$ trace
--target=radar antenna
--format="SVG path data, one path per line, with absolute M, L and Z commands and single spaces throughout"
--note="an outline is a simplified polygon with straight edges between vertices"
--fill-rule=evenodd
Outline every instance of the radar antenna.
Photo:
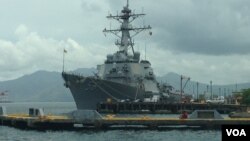
M 132 42 L 132 38 L 139 34 L 140 32 L 151 29 L 151 27 L 150 25 L 146 26 L 144 25 L 140 27 L 133 27 L 131 23 L 136 19 L 139 17 L 146 16 L 143 13 L 139 14 L 132 13 L 130 9 L 129 8 L 129 0 L 127 0 L 127 5 L 121 10 L 121 14 L 113 15 L 111 14 L 107 16 L 108 19 L 112 19 L 116 20 L 121 24 L 120 28 L 114 29 L 106 29 L 106 27 L 103 31 L 106 36 L 106 33 L 111 33 L 118 37 L 121 40 L 118 40 L 114 43 L 119 47 L 119 51 L 125 53 L 123 54 L 128 55 L 128 50 L 130 46 L 132 48 L 133 56 L 134 54 L 134 42 Z M 133 33 L 131 36 L 130 32 L 134 32 Z M 150 34 L 151 36 L 151 31 Z

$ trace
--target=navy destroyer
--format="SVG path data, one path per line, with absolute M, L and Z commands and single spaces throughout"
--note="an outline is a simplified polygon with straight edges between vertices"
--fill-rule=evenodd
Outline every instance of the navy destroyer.
M 150 63 L 148 60 L 144 60 L 140 59 L 140 53 L 134 50 L 134 41 L 131 39 L 143 31 L 149 30 L 149 34 L 152 35 L 152 32 L 150 32 L 151 26 L 146 26 L 136 27 L 132 26 L 132 22 L 139 17 L 146 15 L 133 13 L 129 7 L 129 1 L 127 0 L 127 4 L 122 9 L 120 14 L 114 15 L 111 14 L 107 16 L 108 19 L 112 19 L 116 20 L 121 23 L 120 27 L 116 29 L 105 29 L 102 31 L 106 34 L 107 33 L 111 33 L 120 38 L 114 43 L 119 49 L 115 53 L 107 55 L 107 57 L 104 63 L 105 64 L 97 65 L 97 72 L 92 76 L 87 77 L 72 73 L 62 71 L 62 76 L 65 82 L 65 86 L 70 89 L 75 101 L 76 105 L 78 109 L 86 109 L 95 110 L 98 102 L 103 102 L 108 100 L 117 101 L 122 101 L 126 100 L 131 101 L 139 101 L 156 102 L 161 99 L 175 101 L 176 96 L 172 97 L 170 96 L 173 89 L 170 85 L 162 84 L 158 83 Z

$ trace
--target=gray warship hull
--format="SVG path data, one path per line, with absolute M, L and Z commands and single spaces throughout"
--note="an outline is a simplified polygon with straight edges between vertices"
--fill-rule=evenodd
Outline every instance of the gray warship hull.
M 112 54 L 108 54 L 104 63 L 97 65 L 97 72 L 94 76 L 90 77 L 85 77 L 80 75 L 68 73 L 64 72 L 64 53 L 63 56 L 63 71 L 62 75 L 65 82 L 65 86 L 70 89 L 76 103 L 77 109 L 85 109 L 94 110 L 99 102 L 104 102 L 108 100 L 117 101 L 132 101 L 157 102 L 161 100 L 168 102 L 170 100 L 175 101 L 179 99 L 175 97 L 171 97 L 171 93 L 172 87 L 164 84 L 160 84 L 157 81 L 150 62 L 147 60 L 140 59 L 140 52 L 134 50 L 134 44 L 133 37 L 143 31 L 151 30 L 151 26 L 150 25 L 146 26 L 145 25 L 138 27 L 132 26 L 132 22 L 136 19 L 145 15 L 144 13 L 138 14 L 134 13 L 129 7 L 129 0 L 127 0 L 127 5 L 123 7 L 120 14 L 115 15 L 109 14 L 106 18 L 111 19 L 118 21 L 121 25 L 117 28 L 105 28 L 103 31 L 104 34 L 109 33 L 113 34 L 118 38 L 115 43 L 119 50 Z M 148 35 L 152 35 L 152 32 L 150 31 Z
M 138 87 L 135 87 L 106 80 L 99 79 L 92 77 L 86 77 L 74 74 L 67 73 L 63 72 L 65 73 L 62 73 L 63 78 L 65 81 L 65 86 L 69 88 L 75 101 L 78 110 L 79 109 L 91 109 L 95 110 L 98 103 L 101 102 L 105 102 L 108 100 L 117 101 L 129 99 L 132 100 L 137 99 L 141 99 L 146 95 L 144 95 L 142 90 L 138 89 Z

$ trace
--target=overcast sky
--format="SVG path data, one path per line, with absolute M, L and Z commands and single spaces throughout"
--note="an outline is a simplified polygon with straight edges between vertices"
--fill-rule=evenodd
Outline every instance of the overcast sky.
M 147 47 L 147 58 L 151 63 L 156 75 L 160 76 L 172 72 L 189 76 L 192 80 L 207 83 L 211 80 L 216 84 L 232 84 L 246 82 L 250 82 L 250 0 L 137 0 L 130 0 L 131 9 L 140 12 L 144 11 L 147 15 L 142 19 L 136 21 L 134 26 L 139 26 L 144 23 L 147 25 L 151 24 L 153 35 L 149 36 L 147 32 L 141 34 L 135 38 L 135 49 L 140 51 L 144 59 L 144 48 Z M 107 54 L 115 52 L 118 48 L 114 45 L 115 37 L 111 36 L 105 37 L 102 31 L 105 27 L 109 28 L 109 26 L 116 27 L 116 21 L 107 20 L 105 17 L 110 13 L 116 14 L 126 4 L 126 0 L 17 0 L 0 0 L 0 81 L 13 79 L 40 70 L 57 71 L 62 72 L 62 62 L 63 48 L 66 48 L 68 52 L 65 57 L 65 69 L 68 70 L 93 67 L 104 62 Z

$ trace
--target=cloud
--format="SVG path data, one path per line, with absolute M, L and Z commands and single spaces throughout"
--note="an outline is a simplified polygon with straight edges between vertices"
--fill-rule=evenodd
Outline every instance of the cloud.
M 83 67 L 87 68 L 96 66 L 94 64 L 102 63 L 107 53 L 110 48 L 106 48 L 101 46 L 97 44 L 90 44 L 83 46 L 78 43 L 74 40 L 70 38 L 66 40 L 57 40 L 50 38 L 46 38 L 41 36 L 35 32 L 29 32 L 28 26 L 23 25 L 19 25 L 16 30 L 15 33 L 18 38 L 16 42 L 0 39 L 0 60 L 1 74 L 0 80 L 4 80 L 11 79 L 21 76 L 24 74 L 31 73 L 38 70 L 62 71 L 62 55 L 64 47 L 68 52 L 65 57 L 65 70 L 71 70 Z
M 97 13 L 102 11 L 104 6 L 103 4 L 105 3 L 95 0 L 91 0 L 93 1 L 82 1 L 82 4 L 81 5 L 84 11 L 87 10 L 85 11 L 97 12 Z
M 26 26 L 24 25 L 19 25 L 15 32 L 15 36 L 16 34 L 19 38 L 26 37 L 29 32 Z
M 219 84 L 228 83 L 245 82 L 249 82 L 250 61 L 250 42 L 249 38 L 250 32 L 250 1 L 244 0 L 183 0 L 179 1 L 173 0 L 157 0 L 157 2 L 150 0 L 132 0 L 130 3 L 130 8 L 140 14 L 143 8 L 145 15 L 144 20 L 140 19 L 136 20 L 134 26 L 140 26 L 143 22 L 152 26 L 153 37 L 149 38 L 148 34 L 141 34 L 135 38 L 135 50 L 140 50 L 144 59 L 144 47 L 146 43 L 147 49 L 147 57 L 151 62 L 157 76 L 163 75 L 169 72 L 174 72 L 190 76 L 192 80 L 209 83 L 210 79 Z M 0 23 L 0 63 L 1 71 L 0 80 L 12 79 L 38 70 L 62 71 L 62 54 L 63 48 L 67 48 L 68 52 L 65 57 L 65 70 L 72 70 L 81 67 L 93 67 L 104 62 L 106 55 L 115 52 L 117 49 L 114 43 L 116 37 L 110 36 L 104 37 L 102 31 L 105 27 L 109 28 L 110 22 L 113 28 L 118 27 L 115 23 L 117 21 L 110 21 L 105 18 L 109 12 L 115 14 L 126 4 L 126 1 L 106 0 L 102 1 L 98 0 L 77 0 L 71 1 L 63 0 L 58 3 L 58 1 L 43 0 L 38 2 L 31 0 L 19 0 L 14 2 L 0 1 L 0 20 L 5 21 Z
M 142 0 L 132 0 L 130 4 L 131 9 L 139 13 L 143 10 L 147 14 L 144 19 L 146 25 L 151 24 L 153 33 L 152 41 L 165 50 L 169 50 L 175 53 L 189 53 L 215 55 L 249 54 L 250 50 L 250 42 L 249 38 L 250 32 L 250 1 L 244 0 L 183 0 L 179 1 L 173 0 L 157 0 L 157 2 L 150 0 L 140 1 Z M 36 2 L 32 0 L 21 0 L 13 2 L 0 1 L 0 17 L 4 22 L 0 23 L 1 30 L 0 37 L 2 37 L 14 40 L 12 31 L 19 25 L 22 24 L 28 25 L 31 31 L 36 31 L 41 35 L 59 40 L 71 38 L 82 44 L 88 42 L 94 42 L 97 40 L 103 43 L 108 44 L 101 33 L 104 28 L 110 26 L 109 21 L 104 18 L 109 12 L 115 14 L 120 11 L 122 7 L 126 4 L 126 1 L 104 0 L 105 1 L 95 0 L 88 1 L 86 0 L 75 0 L 71 2 L 63 0 L 59 3 L 55 1 L 44 0 L 43 2 Z M 114 27 L 115 21 L 110 23 Z M 138 24 L 143 22 L 140 18 Z
M 151 62 L 154 69 L 156 75 L 161 76 L 167 74 L 165 73 L 173 72 L 187 76 L 191 77 L 192 80 L 204 83 L 209 83 L 210 80 L 213 80 L 214 84 L 234 84 L 240 82 L 249 82 L 250 61 L 250 55 L 230 55 L 232 56 L 225 55 L 215 56 L 200 54 L 183 54 L 185 53 L 177 54 L 159 47 L 153 44 L 149 47 L 147 47 L 147 57 Z M 141 55 L 144 56 L 144 53 Z
M 157 43 L 158 46 L 164 49 L 177 53 L 189 53 L 213 55 L 250 54 L 250 42 L 249 38 L 250 34 L 250 1 L 244 0 L 203 0 L 183 0 L 179 1 L 173 0 L 157 0 L 157 2 L 147 0 L 145 1 L 136 0 L 130 2 L 131 10 L 136 9 L 137 13 L 141 12 L 142 6 L 146 14 L 145 18 L 146 24 L 150 24 L 152 26 L 153 36 L 153 42 Z M 125 2 L 116 2 L 114 3 L 110 1 L 111 7 L 115 11 L 123 5 L 125 5 Z

